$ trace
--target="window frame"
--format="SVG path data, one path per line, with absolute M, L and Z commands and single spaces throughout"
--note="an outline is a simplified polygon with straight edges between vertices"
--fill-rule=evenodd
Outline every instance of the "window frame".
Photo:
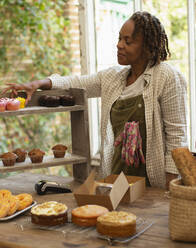
M 95 17 L 95 0 L 79 0 L 79 13 L 80 31 L 80 35 L 81 55 L 85 54 L 87 56 L 81 56 L 81 74 L 89 74 L 97 72 L 96 44 Z M 189 129 L 189 144 L 191 151 L 196 151 L 196 91 L 196 68 L 195 46 L 195 42 L 196 38 L 195 33 L 195 28 L 191 28 L 195 26 L 194 20 L 195 16 L 194 10 L 195 12 L 195 0 L 187 0 L 187 6 L 188 12 L 187 16 L 188 20 L 188 31 L 189 53 L 189 85 L 188 89 L 189 101 L 189 119 L 188 123 Z M 100 144 L 100 138 L 98 134 L 100 127 L 100 119 L 99 108 L 100 104 L 99 99 L 89 99 L 89 114 L 90 132 L 91 152 L 91 156 L 98 152 Z M 137 11 L 142 10 L 142 0 L 133 0 L 133 7 L 133 11 Z M 132 0 L 128 1 L 132 2 Z
M 190 149 L 191 151 L 196 152 L 196 63 L 195 59 L 196 61 L 195 51 L 196 53 L 195 44 L 196 39 L 195 26 L 195 0 L 187 0 L 187 4 L 188 16 L 187 15 L 188 21 L 188 33 L 189 53 L 189 89 L 188 94 L 190 99 L 189 100 L 189 126 L 190 128 L 189 133 L 190 139 L 189 137 Z
M 87 56 L 81 56 L 81 75 L 87 74 L 91 74 L 97 72 L 96 44 L 95 18 L 95 0 L 78 0 L 79 6 L 79 13 L 80 33 L 80 37 L 81 55 L 85 54 Z M 101 142 L 99 135 L 100 125 L 100 99 L 89 99 L 88 103 L 89 111 L 89 120 L 90 128 L 89 126 L 90 133 L 91 155 L 92 156 L 99 153 L 99 149 Z M 134 2 L 133 7 L 134 5 L 134 11 L 141 9 L 141 0 L 126 0 L 126 2 Z

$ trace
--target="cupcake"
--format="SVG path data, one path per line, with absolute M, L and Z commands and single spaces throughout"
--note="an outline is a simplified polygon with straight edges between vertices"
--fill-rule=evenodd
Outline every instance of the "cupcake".
M 16 162 L 24 162 L 26 158 L 27 152 L 26 151 L 19 148 L 16 148 L 18 149 L 13 150 L 13 154 L 14 152 L 17 156 Z
M 60 105 L 60 97 L 58 96 L 50 96 L 44 95 L 40 97 L 38 101 L 39 101 L 39 105 L 41 106 L 52 107 L 56 107 Z
M 48 96 L 45 95 L 43 95 L 39 97 L 38 102 L 40 106 L 45 106 L 46 98 Z
M 25 108 L 26 99 L 21 97 L 16 97 L 18 98 L 14 98 L 19 101 L 20 101 L 20 108 Z
M 58 144 L 52 147 L 53 153 L 55 158 L 63 158 L 65 155 L 67 148 L 67 146 L 60 144 Z
M 71 106 L 75 105 L 75 98 L 73 96 L 69 95 L 63 95 L 61 96 L 60 97 L 60 104 L 63 106 Z
M 45 152 L 39 149 L 32 149 L 32 150 L 28 152 L 28 156 L 30 157 L 32 163 L 41 163 L 43 161 L 43 157 L 45 154 Z
M 17 156 L 16 154 L 11 152 L 6 152 L 8 153 L 4 153 L 0 155 L 0 157 L 2 160 L 4 166 L 14 166 L 14 165 L 16 161 Z

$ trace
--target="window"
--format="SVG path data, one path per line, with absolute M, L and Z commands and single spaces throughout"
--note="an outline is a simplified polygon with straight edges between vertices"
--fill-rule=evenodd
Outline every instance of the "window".
M 92 16 L 92 8 L 89 10 L 91 18 L 94 18 L 94 31 L 94 42 L 95 42 L 93 63 L 95 72 L 117 64 L 116 55 L 116 45 L 119 31 L 121 26 L 128 17 L 136 10 L 145 10 L 158 16 L 165 28 L 169 39 L 169 45 L 172 55 L 169 62 L 182 72 L 188 83 L 189 118 L 189 130 L 190 148 L 192 151 L 196 151 L 196 72 L 195 68 L 196 64 L 196 56 L 195 51 L 196 37 L 195 32 L 196 22 L 195 18 L 196 4 L 196 0 L 177 0 L 173 1 L 167 0 L 163 1 L 155 0 L 88 0 L 88 6 L 91 1 L 93 5 L 94 14 Z M 100 143 L 99 137 L 100 103 L 98 99 L 91 101 L 91 107 L 93 114 L 90 118 L 91 125 L 91 141 L 93 148 L 93 153 L 97 153 Z M 80 2 L 86 2 L 86 0 L 80 0 Z M 93 41 L 91 38 L 91 45 Z M 86 37 L 90 37 L 87 34 Z M 90 74 L 93 71 L 89 71 Z
M 97 71 L 116 65 L 117 65 L 117 49 L 116 47 L 118 39 L 120 29 L 122 25 L 126 20 L 133 12 L 133 0 L 95 0 L 95 27 L 96 33 L 95 31 L 96 39 L 96 63 L 97 63 L 96 67 Z M 100 142 L 100 137 L 99 133 L 100 129 L 100 100 L 97 100 L 98 109 L 97 107 L 97 115 L 95 110 L 93 114 L 98 121 L 98 125 L 94 127 L 94 131 L 91 135 L 95 136 L 91 139 L 93 144 L 94 149 L 93 153 L 99 152 Z M 94 105 L 93 110 L 95 109 L 95 100 L 90 103 Z
M 117 52 L 116 47 L 117 42 L 119 33 L 121 26 L 127 18 L 127 17 L 131 15 L 133 11 L 133 0 L 88 0 L 88 5 L 86 0 L 79 0 L 79 9 L 80 29 L 81 36 L 80 38 L 82 54 L 86 55 L 81 57 L 82 70 L 82 74 L 86 74 L 93 73 L 102 69 L 108 68 L 110 66 L 117 65 L 117 61 L 116 56 Z M 97 153 L 99 153 L 100 141 L 100 137 L 99 133 L 100 129 L 100 99 L 90 99 L 89 104 L 89 112 L 90 130 L 91 152 L 92 157 Z
M 196 18 L 195 20 L 196 14 L 196 0 L 189 0 L 187 1 L 188 5 L 188 24 L 189 44 L 189 85 L 190 113 L 190 146 L 192 151 L 196 152 L 196 53 L 195 55 L 196 49 L 195 50 L 196 41 L 196 30 L 195 32 L 196 26 Z
M 95 0 L 95 15 L 96 35 L 97 49 L 96 53 L 97 61 L 97 71 L 104 69 L 117 64 L 117 50 L 116 46 L 118 41 L 119 32 L 122 25 L 128 18 L 133 12 L 133 1 L 124 0 L 118 1 L 120 0 Z
M 190 67 L 190 56 L 192 56 L 194 43 L 193 40 L 191 42 L 190 38 L 192 39 L 194 38 L 189 36 L 192 24 L 192 18 L 190 18 L 193 14 L 190 13 L 190 0 L 187 6 L 187 0 L 172 1 L 166 0 L 167 1 L 149 0 L 142 0 L 142 10 L 148 11 L 158 17 L 164 26 L 168 37 L 169 43 L 169 47 L 171 54 L 171 58 L 167 61 L 181 72 L 185 77 L 188 84 L 188 99 L 189 107 L 191 102 L 191 98 L 193 98 L 190 93 L 192 91 L 194 82 L 190 79 L 190 75 L 192 78 L 192 71 Z M 193 152 L 194 149 L 193 142 L 190 137 L 193 139 L 193 134 L 192 136 L 194 130 L 191 130 L 191 125 L 194 123 L 193 116 L 191 120 L 190 110 L 187 119 L 188 117 L 188 136 L 190 148 Z M 166 11 L 161 11 L 164 9 Z M 193 59 L 191 57 L 191 62 Z M 191 84 L 191 80 L 192 82 L 192 87 Z M 192 107 L 189 109 L 193 109 Z

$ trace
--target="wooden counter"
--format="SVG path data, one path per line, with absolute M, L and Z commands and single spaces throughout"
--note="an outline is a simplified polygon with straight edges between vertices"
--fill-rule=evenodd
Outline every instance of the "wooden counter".
M 27 248 L 45 248 L 86 247 L 99 248 L 110 247 L 107 242 L 107 241 L 99 239 L 94 228 L 78 228 L 69 222 L 65 230 L 71 229 L 68 232 L 53 228 L 53 230 L 39 229 L 31 224 L 29 212 L 28 212 L 11 220 L 0 222 L 0 247 Z M 129 205 L 120 205 L 117 210 L 122 210 L 132 212 L 138 216 L 147 220 L 154 221 L 154 224 L 144 233 L 135 239 L 126 244 L 114 245 L 117 247 L 126 247 L 139 248 L 143 247 L 148 248 L 183 248 L 196 247 L 196 244 L 192 243 L 172 242 L 169 237 L 168 222 L 169 198 L 165 195 L 165 191 L 153 188 L 148 188 L 144 196 L 135 202 Z M 38 174 L 23 173 L 0 180 L 0 187 L 1 189 L 5 188 L 11 190 L 13 194 L 27 192 L 32 194 L 35 200 L 39 203 L 46 201 L 53 200 L 59 201 L 66 204 L 69 209 L 76 207 L 76 203 L 73 194 L 49 194 L 42 196 L 37 195 L 34 190 L 35 183 L 42 179 L 52 180 L 62 183 L 70 182 L 72 188 L 73 187 L 77 186 L 77 183 L 73 183 L 70 178 L 59 177 L 42 175 Z

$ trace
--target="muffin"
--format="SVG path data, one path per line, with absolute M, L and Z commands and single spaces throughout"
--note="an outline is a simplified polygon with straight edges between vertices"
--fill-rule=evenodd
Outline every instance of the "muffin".
M 14 152 L 17 156 L 16 162 L 24 162 L 26 158 L 27 152 L 26 151 L 19 148 L 16 148 L 18 149 L 13 150 L 13 154 Z
M 0 157 L 2 160 L 4 166 L 14 166 L 14 165 L 16 161 L 17 156 L 16 154 L 11 152 L 6 152 L 8 153 L 4 153 L 0 155 Z
M 56 107 L 60 105 L 60 97 L 58 96 L 50 96 L 44 95 L 40 97 L 38 101 L 40 106 L 52 107 Z
M 28 152 L 28 156 L 30 157 L 32 163 L 41 163 L 43 161 L 43 157 L 45 154 L 45 152 L 39 149 L 32 149 L 32 150 Z
M 63 158 L 65 155 L 67 148 L 67 146 L 60 144 L 58 144 L 52 147 L 53 153 L 55 158 Z
M 75 105 L 75 98 L 73 96 L 69 95 L 63 95 L 61 96 L 60 97 L 60 104 L 63 106 L 71 106 Z

